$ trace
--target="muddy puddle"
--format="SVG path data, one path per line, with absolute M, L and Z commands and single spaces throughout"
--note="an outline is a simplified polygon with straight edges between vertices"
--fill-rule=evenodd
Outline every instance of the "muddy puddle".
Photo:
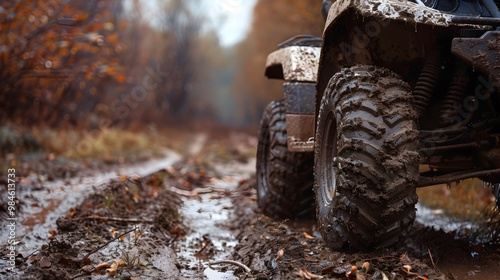
M 416 228 L 419 228 L 418 233 L 411 242 L 418 245 L 427 249 L 429 254 L 428 258 L 432 258 L 437 268 L 450 279 L 486 279 L 491 280 L 500 279 L 500 262 L 498 259 L 498 245 L 492 244 L 487 240 L 490 233 L 487 231 L 496 229 L 481 228 L 481 225 L 470 221 L 452 217 L 446 215 L 443 209 L 431 209 L 419 203 L 417 206 Z M 427 228 L 421 231 L 422 226 Z
M 207 279 L 211 280 L 226 279 L 239 279 L 234 275 L 234 271 L 237 267 L 221 267 L 217 265 L 210 265 L 215 262 L 230 260 L 238 241 L 234 232 L 230 229 L 229 220 L 234 213 L 234 208 L 231 197 L 241 180 L 246 180 L 254 171 L 256 160 L 252 160 L 245 164 L 221 165 L 216 167 L 219 173 L 224 174 L 221 179 L 212 179 L 208 189 L 192 197 L 184 197 L 182 207 L 180 211 L 189 230 L 188 234 L 174 246 L 181 268 L 181 277 L 188 279 Z
M 471 222 L 467 221 L 461 220 L 447 216 L 442 209 L 433 209 L 429 208 L 419 203 L 416 206 L 417 211 L 416 222 L 421 224 L 427 227 L 433 228 L 437 230 L 442 230 L 445 232 L 457 232 L 458 234 L 461 232 L 474 230 L 478 226 Z

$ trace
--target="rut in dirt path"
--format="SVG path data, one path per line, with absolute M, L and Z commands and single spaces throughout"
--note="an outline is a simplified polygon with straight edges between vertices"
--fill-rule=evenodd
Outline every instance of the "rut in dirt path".
M 18 252 L 27 255 L 34 251 L 46 242 L 45 238 L 49 235 L 49 230 L 55 227 L 55 223 L 58 218 L 67 214 L 69 210 L 79 204 L 92 192 L 99 192 L 106 184 L 122 175 L 129 175 L 136 174 L 140 176 L 146 176 L 166 166 L 170 166 L 181 158 L 180 154 L 166 149 L 162 158 L 128 166 L 122 167 L 114 171 L 102 173 L 97 172 L 90 176 L 67 179 L 59 179 L 55 181 L 42 183 L 40 186 L 33 188 L 29 179 L 25 177 L 18 186 L 17 198 L 23 202 L 22 209 L 17 218 L 20 224 L 16 229 L 16 233 L 19 237 L 19 241 L 24 245 L 19 248 Z M 0 240 L 7 240 L 7 231 L 0 232 Z
M 216 165 L 217 172 L 223 176 L 219 179 L 212 179 L 209 185 L 197 191 L 196 195 L 183 197 L 183 205 L 179 210 L 184 219 L 183 221 L 189 230 L 187 236 L 175 243 L 175 249 L 181 268 L 181 276 L 190 279 L 234 279 L 233 272 L 237 267 L 230 268 L 222 274 L 208 266 L 211 262 L 223 260 L 230 260 L 238 241 L 229 221 L 234 218 L 234 207 L 232 199 L 239 195 L 236 190 L 239 185 L 254 173 L 255 161 L 252 160 L 245 164 Z

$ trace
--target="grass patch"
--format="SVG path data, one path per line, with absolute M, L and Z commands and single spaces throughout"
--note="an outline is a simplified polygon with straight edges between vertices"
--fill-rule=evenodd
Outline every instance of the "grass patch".
M 119 128 L 103 128 L 87 131 L 83 131 L 75 129 L 55 129 L 38 127 L 30 128 L 24 128 L 6 125 L 0 127 L 0 153 L 5 154 L 21 154 L 35 152 L 42 152 L 72 159 L 91 158 L 101 158 L 107 160 L 115 160 L 121 157 L 151 157 L 160 152 L 163 148 L 171 146 L 166 135 L 162 133 L 158 133 L 155 129 L 149 128 L 142 131 L 138 130 L 132 131 Z
M 257 138 L 247 132 L 236 131 L 230 128 L 208 127 L 198 130 L 187 127 L 169 127 L 158 130 L 153 126 L 127 130 L 116 127 L 104 127 L 91 130 L 79 130 L 75 128 L 63 129 L 55 129 L 44 127 L 23 128 L 16 126 L 0 126 L 0 155 L 18 158 L 23 155 L 30 156 L 34 155 L 43 160 L 51 160 L 57 157 L 80 160 L 102 159 L 111 163 L 147 159 L 164 155 L 165 149 L 172 150 L 189 159 L 191 162 L 209 167 L 216 163 L 247 162 L 256 155 Z
M 141 156 L 148 156 L 150 153 L 159 151 L 162 147 L 162 143 L 154 133 L 143 132 L 139 131 L 129 131 L 118 128 L 105 128 L 97 130 L 91 131 L 61 130 L 42 130 L 34 129 L 33 133 L 47 150 L 58 155 L 73 159 L 82 158 L 93 158 L 114 159 L 118 157 Z

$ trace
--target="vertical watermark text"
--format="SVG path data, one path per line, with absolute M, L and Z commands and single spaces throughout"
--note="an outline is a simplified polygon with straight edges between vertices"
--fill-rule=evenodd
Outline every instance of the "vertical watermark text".
M 6 232 L 8 232 L 7 249 L 7 266 L 6 270 L 14 272 L 16 268 L 15 266 L 16 262 L 15 263 L 17 249 L 16 247 L 18 243 L 16 240 L 16 228 L 17 224 L 16 205 L 16 171 L 13 167 L 7 170 L 7 214 L 6 223 L 4 224 Z

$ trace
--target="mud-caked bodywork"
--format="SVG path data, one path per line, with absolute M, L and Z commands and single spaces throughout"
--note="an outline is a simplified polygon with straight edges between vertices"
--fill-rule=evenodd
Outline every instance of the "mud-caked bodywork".
M 286 118 L 288 135 L 287 140 L 289 150 L 295 152 L 311 151 L 314 144 L 312 138 L 314 134 L 315 118 L 315 90 L 317 78 L 317 71 L 319 64 L 321 48 L 316 46 L 299 46 L 295 45 L 282 48 L 270 54 L 267 59 L 265 73 L 268 78 L 284 80 L 284 96 L 286 112 Z
M 379 0 L 335 0 L 329 10 L 320 44 L 315 46 L 286 43 L 277 51 L 269 55 L 266 67 L 266 76 L 284 80 L 284 113 L 286 117 L 287 152 L 294 154 L 312 154 L 314 158 L 314 185 L 317 217 L 322 234 L 328 245 L 335 249 L 372 249 L 398 243 L 406 236 L 415 217 L 416 188 L 477 177 L 491 184 L 497 199 L 500 180 L 500 28 L 500 12 L 496 0 L 447 0 L 429 1 Z M 262 168 L 260 177 L 270 179 L 257 181 L 272 188 L 272 178 Z M 294 188 L 288 188 L 286 193 L 292 193 Z

